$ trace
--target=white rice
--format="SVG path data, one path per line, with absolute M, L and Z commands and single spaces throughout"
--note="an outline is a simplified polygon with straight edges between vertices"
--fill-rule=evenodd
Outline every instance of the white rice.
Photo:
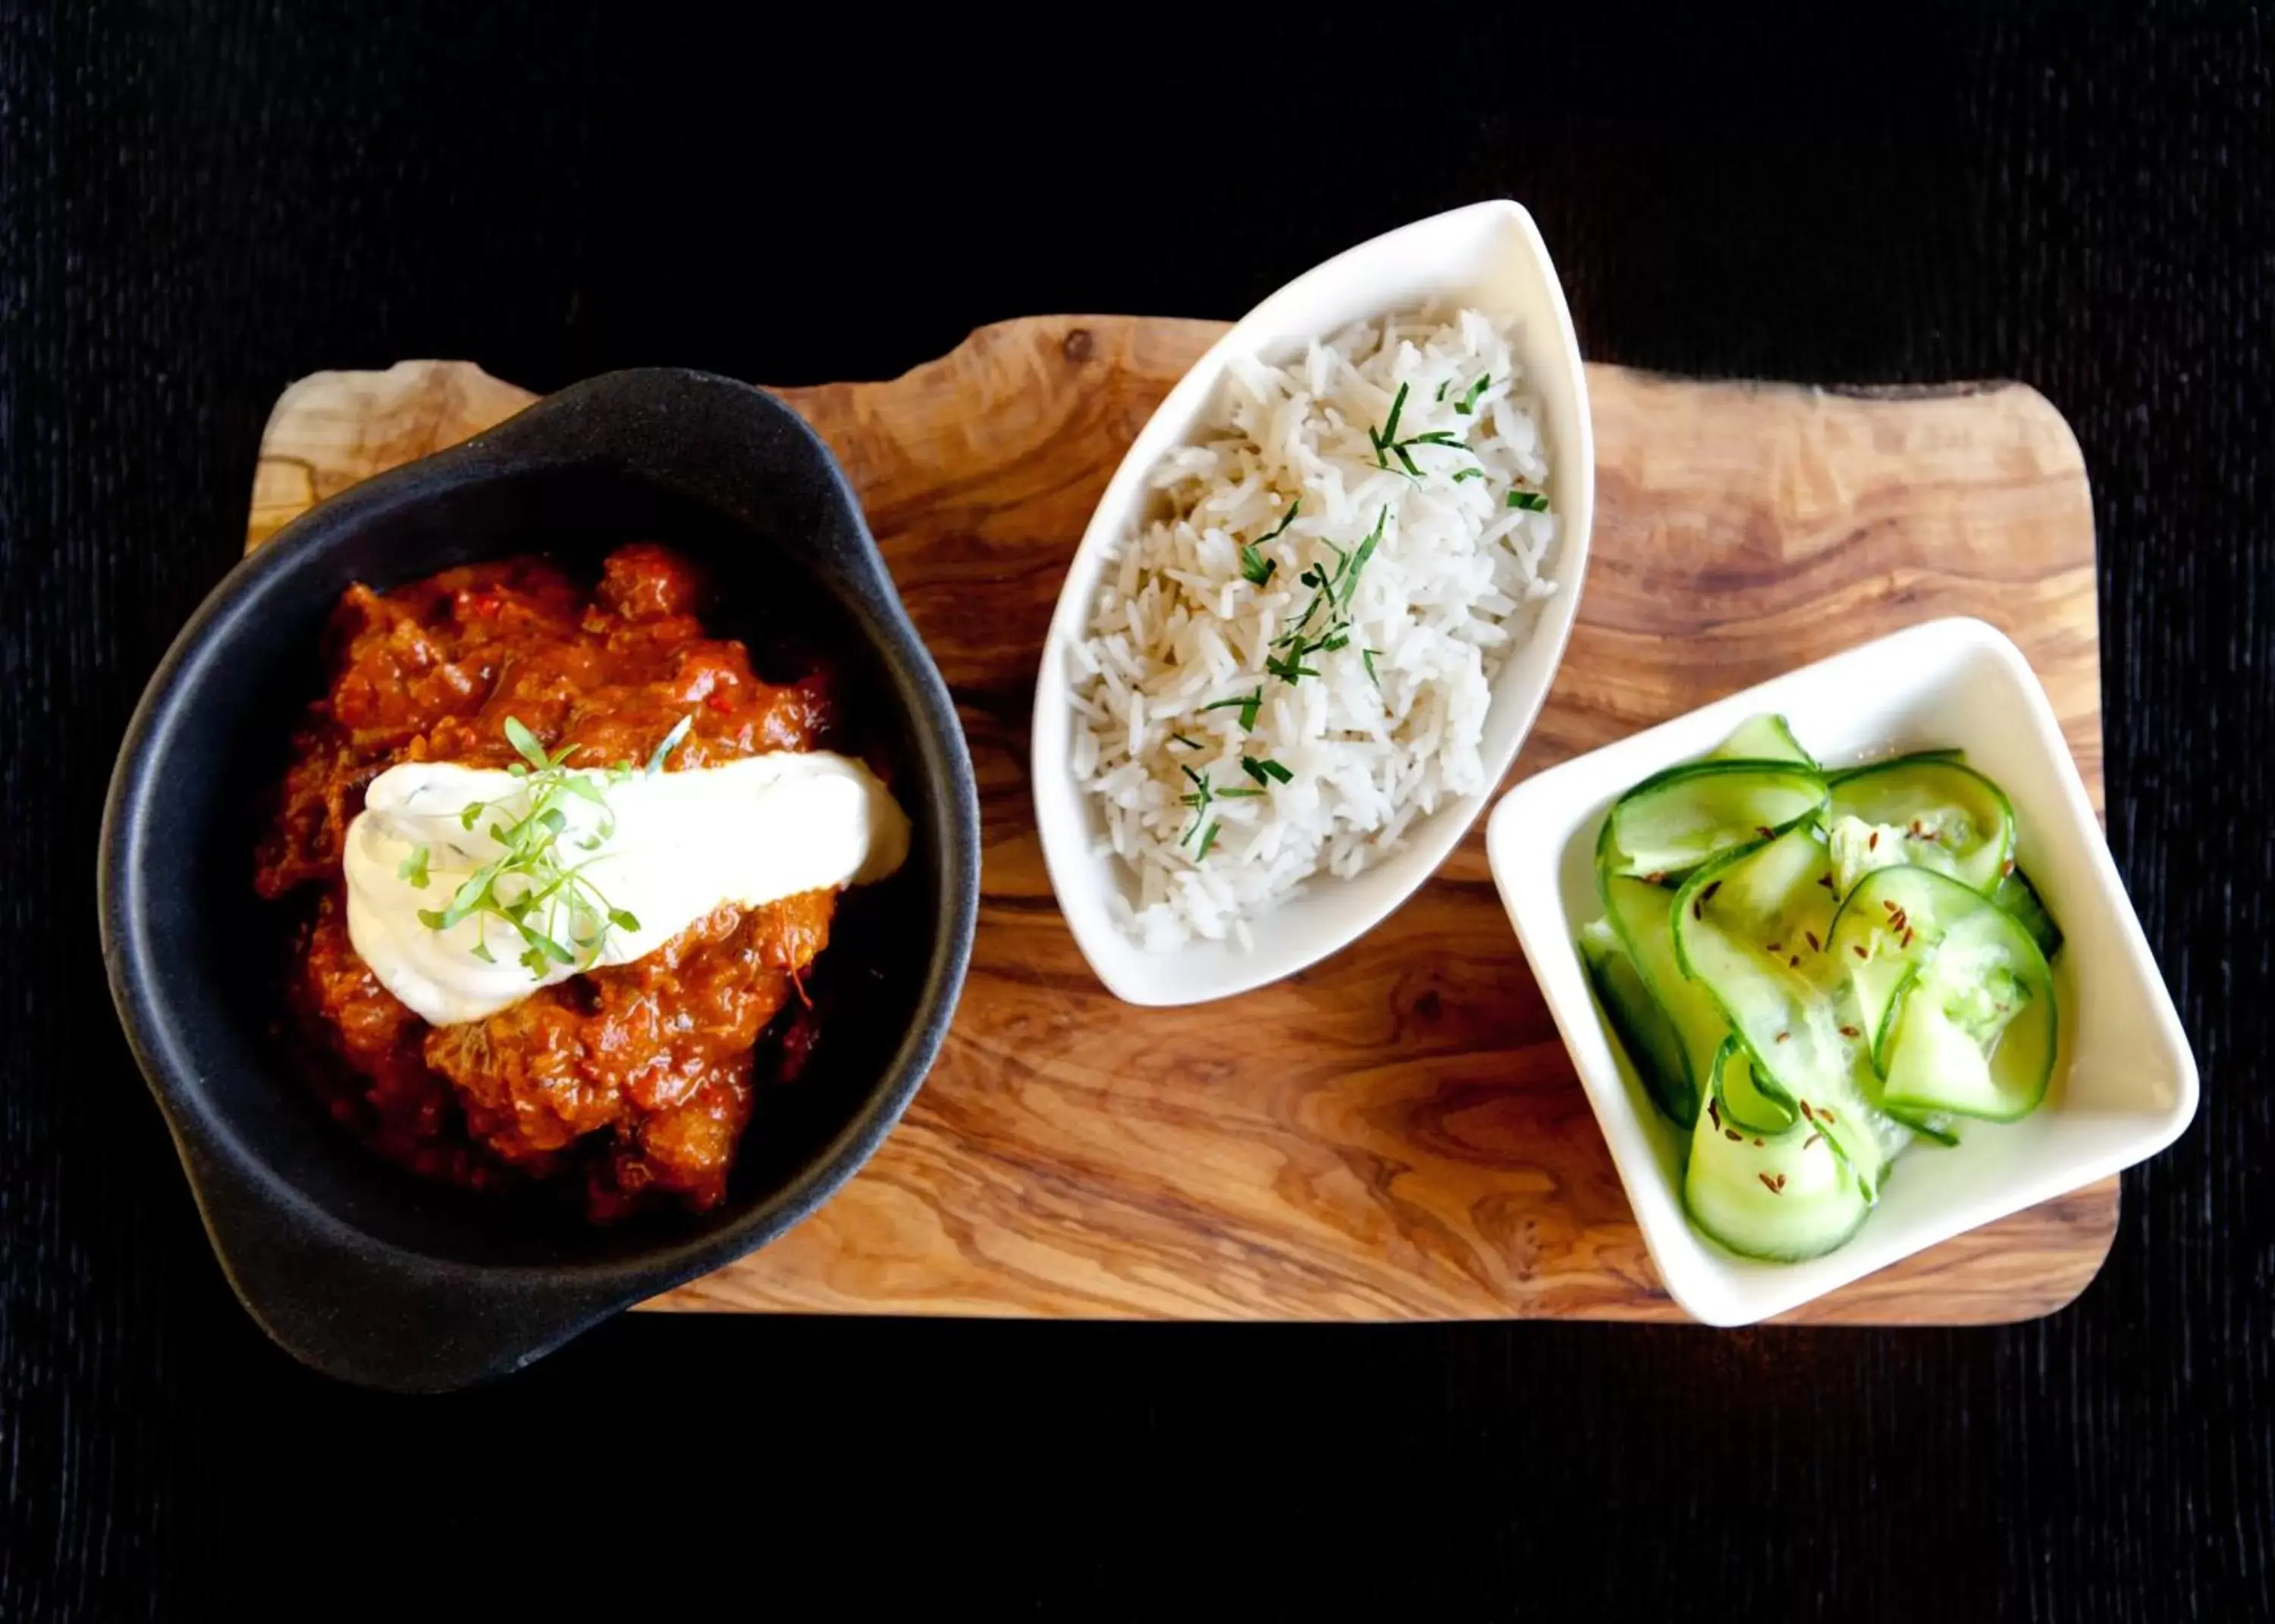
M 1111 555 L 1086 640 L 1075 647 L 1073 772 L 1101 806 L 1107 842 L 1134 881 L 1116 905 L 1124 924 L 1147 948 L 1168 949 L 1196 937 L 1247 941 L 1246 923 L 1322 871 L 1348 879 L 1377 861 L 1444 799 L 1486 789 L 1479 747 L 1492 677 L 1530 625 L 1521 609 L 1554 589 L 1538 570 L 1557 534 L 1553 514 L 1508 506 L 1510 492 L 1539 493 L 1549 472 L 1536 412 L 1512 356 L 1514 325 L 1465 309 L 1449 321 L 1426 310 L 1349 329 L 1284 367 L 1235 361 L 1194 444 L 1170 453 L 1153 473 L 1158 513 Z M 1304 653 L 1295 679 L 1266 670 L 1295 650 L 1276 645 L 1319 593 L 1300 578 L 1316 565 L 1343 583 L 1302 633 L 1309 644 L 1347 618 L 1346 643 Z M 1404 384 L 1395 434 L 1420 475 L 1374 445 Z M 1243 576 L 1243 543 L 1276 566 L 1261 588 Z M 1380 540 L 1353 580 L 1343 570 L 1380 520 Z M 1242 758 L 1285 768 L 1259 783 Z M 1230 701 L 1258 695 L 1252 729 Z M 1452 435 L 1449 445 L 1413 440 L 1431 433 Z

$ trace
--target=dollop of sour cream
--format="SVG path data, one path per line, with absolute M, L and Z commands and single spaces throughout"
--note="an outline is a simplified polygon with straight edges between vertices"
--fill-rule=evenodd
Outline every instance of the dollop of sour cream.
M 639 928 L 607 927 L 589 961 L 550 965 L 540 978 L 518 959 L 523 944 L 503 920 L 472 916 L 440 931 L 419 919 L 421 910 L 442 910 L 461 884 L 503 852 L 487 830 L 518 818 L 525 782 L 504 771 L 427 762 L 399 764 L 376 777 L 347 834 L 344 856 L 350 937 L 355 949 L 388 992 L 435 1026 L 480 1020 L 586 969 L 634 963 L 724 903 L 755 907 L 806 892 L 877 880 L 896 871 L 908 853 L 910 822 L 885 787 L 862 763 L 828 752 L 776 752 L 699 768 L 637 775 L 620 782 L 587 772 L 601 800 L 563 796 L 558 850 L 608 905 L 635 917 Z M 427 850 L 425 887 L 404 872 L 420 847 Z M 495 804 L 468 830 L 460 814 L 472 803 Z

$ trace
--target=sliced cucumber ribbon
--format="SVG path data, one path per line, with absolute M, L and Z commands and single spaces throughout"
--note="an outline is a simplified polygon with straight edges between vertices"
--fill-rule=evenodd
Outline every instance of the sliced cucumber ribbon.
M 2044 957 L 2051 962 L 2060 951 L 2063 938 L 2060 931 L 2029 876 L 2017 866 L 2001 880 L 1992 899 L 2012 916 L 2029 933 Z
M 1729 1119 L 1719 1100 L 1744 1089 L 1735 1075 L 1747 1069 L 1743 1051 L 1733 1041 L 1722 1050 L 1716 1075 L 1728 1080 L 1727 1089 L 1718 1089 L 1694 1126 L 1683 1186 L 1686 1208 L 1697 1227 L 1735 1253 L 1776 1261 L 1797 1261 L 1832 1251 L 1850 1238 L 1870 1212 L 1871 1196 L 1823 1129 L 1805 1122 L 1775 1133 L 1757 1133 Z
M 1599 857 L 1608 855 L 1612 872 L 1657 883 L 1689 873 L 1723 853 L 1822 813 L 1830 794 L 1826 781 L 1812 768 L 1760 760 L 1712 760 L 1685 765 L 1647 779 L 1623 796 L 1612 810 Z
M 1674 910 L 1674 942 L 1681 970 L 1714 999 L 1736 1040 L 1750 1053 L 1760 1092 L 1791 1118 L 1834 1039 L 1830 1027 L 1813 1018 L 1833 986 L 1824 949 L 1834 912 L 1830 894 L 1817 881 L 1826 870 L 1822 837 L 1806 823 L 1733 851 L 1697 871 L 1677 893 Z
M 1655 1098 L 1680 1099 L 1683 1108 L 1672 1115 L 1680 1125 L 1689 1125 L 1711 1082 L 1716 1054 L 1727 1035 L 1727 1022 L 1707 992 L 1683 974 L 1678 963 L 1672 920 L 1674 893 L 1647 882 L 1606 872 L 1599 862 L 1597 886 L 1606 909 L 1606 919 L 1651 997 L 1667 1019 L 1676 1040 L 1681 1081 L 1653 1091 Z
M 1644 982 L 1628 951 L 1607 921 L 1598 921 L 1581 933 L 1582 960 L 1613 1030 L 1658 1107 L 1674 1121 L 1689 1121 L 1697 1114 L 1697 1100 L 1681 1041 L 1667 1015 Z
M 1750 719 L 1704 759 L 1711 761 L 1747 760 L 1795 764 L 1812 772 L 1819 771 L 1817 760 L 1800 744 L 1784 715 L 1766 714 Z
M 1865 869 L 1907 865 L 1933 869 L 1988 895 L 2012 869 L 2015 838 L 2014 815 L 2005 794 L 1989 778 L 1942 752 L 1921 752 L 1836 774 L 1832 780 L 1827 826 L 1837 843 L 1846 845 L 1862 838 L 1866 849 L 1856 854 Z M 1845 889 L 1861 877 L 1861 871 L 1840 875 Z
M 1861 1079 L 1864 1061 L 1863 1028 L 1854 1019 L 1845 972 L 1831 949 L 1835 904 L 1823 836 L 1806 823 L 1739 850 L 1697 872 L 1677 894 L 1674 925 L 1679 963 L 1719 1006 L 1749 1064 L 1751 1089 L 1764 1110 L 1752 1119 L 1765 1128 L 1806 1121 L 1824 1133 L 1855 1171 L 1868 1200 L 1876 1199 L 1889 1153 L 1872 1129 Z M 1733 1108 L 1748 1120 L 1744 1102 L 1733 1099 Z
M 1880 1093 L 1886 1107 L 1910 1115 L 1940 1113 L 2009 1122 L 2033 1110 L 2049 1087 L 2058 1047 L 2059 1010 L 2051 970 L 2031 933 L 2015 916 L 1955 880 L 1926 868 L 1880 870 L 1860 883 L 1843 905 L 1833 934 L 1837 951 L 1858 961 L 1852 976 L 1871 1023 L 1872 1062 L 1886 1083 Z

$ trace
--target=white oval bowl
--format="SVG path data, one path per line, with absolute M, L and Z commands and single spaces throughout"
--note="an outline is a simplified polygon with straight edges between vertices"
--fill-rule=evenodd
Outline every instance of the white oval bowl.
M 1103 494 L 1070 564 L 1045 643 L 1032 717 L 1031 769 L 1035 812 L 1049 880 L 1078 947 L 1107 989 L 1130 1004 L 1172 1007 L 1228 996 L 1282 978 L 1343 948 L 1378 924 L 1417 889 L 1458 843 L 1499 785 L 1535 721 L 1570 634 L 1589 549 L 1594 498 L 1594 450 L 1584 370 L 1563 292 L 1534 222 L 1518 203 L 1500 199 L 1447 212 L 1387 233 L 1326 261 L 1265 299 L 1192 366 L 1139 433 Z M 1402 846 L 1350 880 L 1323 876 L 1250 922 L 1252 947 L 1197 940 L 1172 951 L 1146 950 L 1115 918 L 1108 898 L 1135 888 L 1127 866 L 1105 846 L 1104 820 L 1071 770 L 1073 646 L 1082 638 L 1113 541 L 1141 522 L 1153 495 L 1149 476 L 1165 454 L 1189 441 L 1235 357 L 1282 362 L 1349 325 L 1435 302 L 1518 320 L 1515 349 L 1540 407 L 1550 467 L 1546 490 L 1560 522 L 1557 544 L 1541 568 L 1558 590 L 1534 608 L 1531 632 L 1495 676 L 1481 745 L 1487 789 L 1448 801 L 1411 827 Z

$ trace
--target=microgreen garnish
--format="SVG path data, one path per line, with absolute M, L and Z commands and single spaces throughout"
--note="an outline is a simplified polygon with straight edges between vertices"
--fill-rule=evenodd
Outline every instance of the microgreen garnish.
M 1436 391 L 1435 399 L 1437 403 L 1443 404 L 1450 381 L 1441 381 Z
M 1464 415 L 1472 414 L 1479 398 L 1490 385 L 1490 374 L 1479 377 L 1462 398 L 1455 404 L 1456 412 Z
M 1259 785 L 1268 785 L 1272 781 L 1285 783 L 1292 781 L 1292 773 L 1278 761 L 1268 758 L 1254 759 L 1243 755 L 1240 760 L 1241 768 Z
M 1204 712 L 1236 707 L 1238 711 L 1238 724 L 1244 732 L 1253 730 L 1262 700 L 1262 691 L 1259 687 L 1247 694 L 1216 702 L 1201 707 Z
M 1371 682 L 1379 690 L 1380 686 L 1379 679 L 1374 662 L 1379 652 L 1371 648 L 1362 649 L 1362 663 Z
M 1452 482 L 1457 484 L 1469 480 L 1483 478 L 1484 470 L 1480 467 L 1471 466 L 1456 472 L 1452 477 Z
M 508 716 L 503 724 L 504 735 L 508 741 L 531 767 L 542 771 L 554 764 L 538 740 L 517 717 Z
M 1512 489 L 1507 495 L 1506 504 L 1508 508 L 1533 511 L 1547 511 L 1549 507 L 1548 500 L 1540 493 Z
M 472 802 L 458 813 L 460 827 L 470 832 L 488 813 L 488 835 L 503 850 L 459 884 L 444 908 L 418 910 L 421 924 L 441 932 L 474 917 L 482 925 L 472 955 L 486 963 L 496 962 L 486 940 L 493 919 L 510 928 L 524 947 L 517 960 L 541 982 L 556 964 L 586 968 L 597 961 L 609 927 L 635 933 L 642 927 L 631 911 L 613 905 L 585 872 L 592 861 L 566 862 L 560 845 L 570 827 L 565 804 L 571 798 L 586 800 L 601 809 L 596 832 L 577 842 L 582 850 L 593 850 L 613 832 L 614 822 L 601 789 L 589 775 L 565 767 L 576 746 L 565 744 L 551 755 L 518 718 L 508 717 L 503 732 L 524 761 L 508 769 L 518 781 L 512 794 L 494 802 Z M 650 756 L 647 773 L 657 773 L 692 726 L 692 714 L 674 727 Z M 422 844 L 403 864 L 399 875 L 419 889 L 427 885 L 429 850 Z M 634 775 L 629 759 L 608 771 L 608 782 L 622 782 Z
M 1199 844 L 1196 851 L 1195 861 L 1198 863 L 1206 859 L 1215 842 L 1221 825 L 1212 822 L 1202 835 Z

